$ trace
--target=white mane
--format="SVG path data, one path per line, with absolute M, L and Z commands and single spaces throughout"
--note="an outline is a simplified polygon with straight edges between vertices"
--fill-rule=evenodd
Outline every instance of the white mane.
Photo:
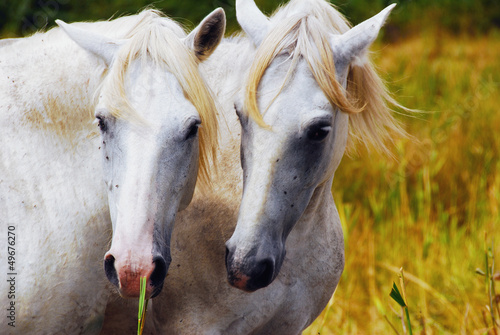
M 156 65 L 165 69 L 172 73 L 179 82 L 188 100 L 194 105 L 200 116 L 203 125 L 200 130 L 199 139 L 200 148 L 199 163 L 199 178 L 202 186 L 208 184 L 210 179 L 209 167 L 214 158 L 217 145 L 217 128 L 216 107 L 212 96 L 198 70 L 198 60 L 193 52 L 181 40 L 187 36 L 184 30 L 175 22 L 163 16 L 156 10 L 146 10 L 138 15 L 137 24 L 123 37 L 128 40 L 121 48 L 103 84 L 102 91 L 105 91 L 104 102 L 116 117 L 122 117 L 133 120 L 140 118 L 130 106 L 124 87 L 126 74 L 132 61 L 137 60 L 145 61 L 150 60 Z
M 262 116 L 257 106 L 257 93 L 259 84 L 267 68 L 276 57 L 285 52 L 291 55 L 292 60 L 288 78 L 294 70 L 301 56 L 306 60 L 316 80 L 332 105 L 349 114 L 350 142 L 348 149 L 353 150 L 355 144 L 360 143 L 384 152 L 389 153 L 388 143 L 393 141 L 394 136 L 408 136 L 394 116 L 387 103 L 406 110 L 393 99 L 368 58 L 356 61 L 349 68 L 346 91 L 335 77 L 334 57 L 329 43 L 331 34 L 341 34 L 347 31 L 350 27 L 349 23 L 330 3 L 323 0 L 292 0 L 286 5 L 278 9 L 270 18 L 271 26 L 270 31 L 258 49 L 250 71 L 251 74 L 246 85 L 245 99 L 246 109 L 255 120 L 264 127 Z

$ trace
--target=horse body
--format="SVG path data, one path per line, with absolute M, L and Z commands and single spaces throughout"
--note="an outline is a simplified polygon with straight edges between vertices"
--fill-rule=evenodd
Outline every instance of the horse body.
M 107 303 L 112 292 L 102 270 L 102 262 L 111 234 L 110 216 L 115 230 L 113 243 L 124 239 L 131 244 L 146 240 L 150 244 L 137 251 L 139 262 L 125 259 L 125 276 L 115 264 L 109 265 L 109 251 L 106 257 L 106 273 L 124 296 L 135 296 L 142 265 L 148 280 L 148 297 L 159 292 L 169 264 L 168 246 L 170 230 L 177 210 L 189 203 L 198 173 L 199 156 L 209 160 L 215 141 L 209 141 L 215 120 L 210 97 L 197 73 L 197 62 L 207 57 L 217 45 L 224 30 L 224 12 L 217 10 L 199 28 L 189 36 L 176 24 L 152 11 L 107 22 L 69 25 L 59 23 L 63 28 L 5 44 L 0 50 L 1 81 L 0 124 L 2 131 L 0 142 L 0 211 L 3 215 L 2 232 L 7 236 L 7 229 L 16 233 L 14 275 L 15 285 L 3 281 L 0 287 L 3 293 L 14 289 L 13 295 L 2 295 L 5 307 L 14 302 L 16 308 L 15 327 L 2 329 L 8 333 L 67 334 L 100 332 Z M 159 31 L 169 35 L 171 44 L 143 45 L 151 41 L 139 35 L 145 25 L 147 36 Z M 132 239 L 126 235 L 131 223 L 145 229 Z M 202 119 L 207 130 L 201 131 L 206 141 L 198 141 L 198 127 Z M 179 62 L 190 61 L 193 67 L 182 66 L 172 59 L 180 54 Z M 155 276 L 153 267 L 162 261 L 160 274 Z M 138 34 L 139 45 L 135 49 L 131 45 Z M 119 255 L 120 248 L 116 247 L 110 251 Z M 7 257 L 2 253 L 2 262 L 7 265 Z M 179 71 L 185 69 L 192 71 L 185 75 Z M 2 242 L 2 249 L 7 250 L 6 242 Z M 165 54 L 169 63 L 164 66 Z
M 9 271 L 17 274 L 15 287 L 16 327 L 10 330 L 4 327 L 3 331 L 51 333 L 55 331 L 76 333 L 97 323 L 105 308 L 106 284 L 102 279 L 102 271 L 91 271 L 83 277 L 81 269 L 101 268 L 95 261 L 101 258 L 109 238 L 109 214 L 104 187 L 98 182 L 101 171 L 97 138 L 87 138 L 96 129 L 92 124 L 92 94 L 99 84 L 104 68 L 102 62 L 89 55 L 64 36 L 60 30 L 53 30 L 45 34 L 37 34 L 29 38 L 21 39 L 0 49 L 1 82 L 0 113 L 2 134 L 0 138 L 0 211 L 2 215 L 2 233 L 7 237 L 7 227 L 13 225 L 16 238 L 14 271 Z M 6 282 L 2 281 L 1 292 L 7 292 Z M 3 305 L 8 305 L 7 296 L 2 294 Z M 40 250 L 51 257 L 40 257 Z M 7 250 L 6 242 L 2 242 L 2 249 Z

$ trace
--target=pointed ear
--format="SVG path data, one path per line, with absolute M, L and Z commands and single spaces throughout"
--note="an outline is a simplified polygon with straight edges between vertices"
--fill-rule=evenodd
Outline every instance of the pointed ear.
M 224 36 L 226 25 L 226 18 L 224 10 L 222 8 L 218 8 L 208 15 L 186 38 L 185 42 L 188 47 L 193 50 L 200 61 L 203 61 L 211 55 L 215 50 Z
M 257 7 L 254 0 L 236 0 L 236 12 L 237 20 L 240 25 L 245 32 L 251 39 L 256 47 L 257 47 L 261 44 L 268 32 L 270 28 L 270 24 L 269 20 L 265 14 Z
M 331 35 L 331 43 L 332 49 L 335 59 L 335 66 L 344 70 L 350 64 L 363 58 L 372 43 L 374 42 L 378 35 L 381 28 L 385 22 L 388 16 L 396 4 L 392 4 L 387 7 L 378 14 L 354 27 L 342 35 Z
M 125 41 L 125 40 L 112 39 L 104 36 L 97 33 L 85 30 L 66 23 L 60 20 L 56 20 L 56 22 L 69 37 L 81 47 L 97 56 L 105 61 L 106 65 L 109 67 L 113 60 L 118 50 Z

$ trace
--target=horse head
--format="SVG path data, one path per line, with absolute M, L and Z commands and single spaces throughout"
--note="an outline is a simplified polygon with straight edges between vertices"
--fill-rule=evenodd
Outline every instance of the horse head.
M 140 290 L 140 278 L 147 277 L 147 297 L 155 297 L 160 293 L 171 261 L 170 248 L 170 239 L 176 214 L 190 203 L 198 176 L 201 182 L 208 183 L 209 163 L 213 158 L 217 137 L 215 105 L 211 95 L 198 71 L 198 63 L 207 58 L 219 44 L 225 29 L 225 16 L 222 9 L 217 9 L 205 18 L 193 32 L 187 36 L 177 24 L 154 11 L 148 10 L 138 15 L 138 22 L 123 39 L 113 39 L 92 31 L 87 31 L 59 21 L 58 23 L 77 44 L 102 59 L 108 69 L 97 97 L 95 120 L 100 133 L 104 180 L 107 187 L 113 234 L 111 246 L 104 259 L 105 272 L 110 282 L 117 286 L 122 297 L 138 297 Z
M 253 0 L 237 0 L 238 22 L 257 47 L 255 59 L 251 68 L 243 101 L 235 103 L 242 127 L 241 162 L 243 169 L 243 195 L 235 231 L 226 244 L 226 266 L 230 284 L 245 291 L 253 291 L 268 286 L 277 276 L 285 258 L 287 237 L 299 220 L 313 221 L 318 218 L 307 219 L 304 213 L 314 211 L 321 197 L 331 197 L 331 186 L 334 174 L 345 151 L 348 134 L 349 115 L 359 113 L 362 109 L 350 101 L 346 92 L 348 77 L 351 67 L 363 64 L 366 51 L 377 36 L 380 29 L 393 6 L 387 8 L 377 15 L 351 29 L 336 11 L 324 1 L 293 1 L 269 20 L 258 9 Z

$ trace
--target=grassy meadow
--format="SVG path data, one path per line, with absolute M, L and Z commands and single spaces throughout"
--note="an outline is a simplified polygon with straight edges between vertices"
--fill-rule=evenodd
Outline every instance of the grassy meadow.
M 494 258 L 500 260 L 500 106 L 500 33 L 491 32 L 486 37 L 452 36 L 434 31 L 389 45 L 379 44 L 373 48 L 375 62 L 396 98 L 405 106 L 426 111 L 414 117 L 398 116 L 414 139 L 395 141 L 395 160 L 365 151 L 344 159 L 336 175 L 332 189 L 341 217 L 346 241 L 346 266 L 336 293 L 323 313 L 303 334 L 404 334 L 401 308 L 388 296 L 394 281 L 400 288 L 399 269 L 404 268 L 407 300 L 414 334 L 500 334 L 500 326 L 493 327 L 492 314 L 498 322 L 500 313 L 498 309 L 489 312 L 490 296 L 486 278 L 476 273 L 477 267 L 485 272 L 485 245 L 492 250 L 488 259 L 491 267 Z M 500 294 L 500 280 L 496 289 Z

